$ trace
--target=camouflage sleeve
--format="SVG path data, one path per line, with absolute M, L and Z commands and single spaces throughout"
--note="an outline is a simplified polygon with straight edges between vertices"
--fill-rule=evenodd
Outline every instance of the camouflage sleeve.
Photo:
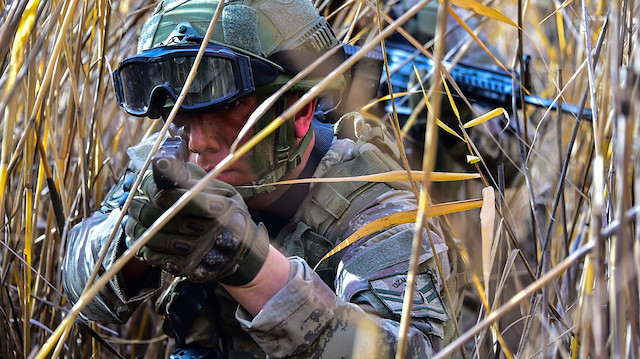
M 120 215 L 119 198 L 125 194 L 124 183 L 127 176 L 139 171 L 158 134 L 153 134 L 144 141 L 128 149 L 127 153 L 130 159 L 129 166 L 120 180 L 109 192 L 101 205 L 99 211 L 94 212 L 92 216 L 75 225 L 68 233 L 67 240 L 66 254 L 63 262 L 62 275 L 64 290 L 69 301 L 75 304 L 80 297 L 97 263 L 101 253 L 116 225 L 117 219 Z M 126 293 L 124 280 L 120 274 L 116 275 L 84 309 L 81 314 L 88 319 L 109 323 L 123 323 L 127 321 L 135 309 L 145 298 L 159 290 L 161 278 L 161 270 L 152 270 L 145 278 L 143 283 L 136 283 L 136 293 Z M 105 258 L 99 270 L 99 276 L 107 271 L 126 249 L 124 231 L 119 227 L 113 241 L 109 247 Z
M 69 301 L 76 304 L 86 286 L 100 256 L 100 252 L 105 246 L 121 210 L 115 209 L 108 213 L 96 212 L 90 217 L 74 226 L 67 236 L 67 249 L 63 264 L 63 283 L 66 295 Z M 81 313 L 87 319 L 111 323 L 124 323 L 130 316 L 132 311 L 141 298 L 127 298 L 124 293 L 124 285 L 122 279 L 119 275 L 112 279 L 88 305 Z M 108 250 L 106 257 L 99 270 L 99 274 L 103 274 L 124 250 L 124 241 L 122 237 L 122 229 L 119 228 L 115 238 Z
M 74 226 L 67 236 L 67 248 L 62 270 L 62 277 L 65 294 L 69 301 L 73 304 L 77 303 L 98 261 L 101 251 L 105 246 L 121 210 L 116 209 L 108 213 L 96 212 L 90 217 Z M 87 306 L 81 313 L 86 319 L 109 323 L 123 323 L 127 321 L 135 309 L 145 298 L 159 290 L 161 279 L 161 271 L 153 269 L 146 277 L 143 283 L 137 283 L 137 293 L 127 293 L 124 280 L 120 274 L 112 278 L 109 282 Z M 125 249 L 123 229 L 118 228 L 115 238 L 109 247 L 105 258 L 99 270 L 98 275 L 102 275 L 118 259 Z
M 69 301 L 74 304 L 78 301 L 92 273 L 98 262 L 101 252 L 107 244 L 109 237 L 116 226 L 120 212 L 118 200 L 124 194 L 123 185 L 125 177 L 133 172 L 128 170 L 117 184 L 111 189 L 103 202 L 99 211 L 94 212 L 92 216 L 75 225 L 67 234 L 66 254 L 63 262 L 62 277 L 65 293 Z M 123 323 L 127 321 L 137 306 L 147 297 L 159 290 L 161 279 L 161 271 L 154 269 L 145 278 L 143 283 L 136 283 L 136 293 L 127 293 L 123 277 L 119 274 L 112 278 L 109 282 L 87 306 L 82 312 L 83 317 L 92 320 L 108 323 Z M 98 275 L 105 273 L 121 255 L 126 250 L 124 230 L 119 227 L 112 242 L 107 251 L 106 257 L 100 266 Z M 133 169 L 135 165 L 132 157 Z
M 239 306 L 236 317 L 242 326 L 262 348 L 269 357 L 320 358 L 352 358 L 356 352 L 359 357 L 376 358 L 390 358 L 394 356 L 399 334 L 399 320 L 380 317 L 377 313 L 365 312 L 367 305 L 360 306 L 341 299 L 319 278 L 303 260 L 295 258 L 291 260 L 292 266 L 292 278 L 286 287 L 274 297 L 258 315 L 253 318 Z M 408 358 L 429 358 L 434 354 L 429 325 L 411 325 L 408 335 Z
M 392 227 L 365 237 L 346 249 L 338 264 L 334 290 L 330 289 L 303 260 L 292 259 L 292 276 L 287 286 L 268 302 L 261 312 L 253 318 L 240 307 L 235 315 L 243 327 L 262 348 L 269 357 L 330 358 L 352 358 L 354 353 L 366 353 L 375 347 L 375 353 L 361 357 L 382 358 L 393 357 L 398 340 L 401 313 L 414 229 L 414 224 L 410 223 Z M 434 242 L 436 251 L 445 272 L 445 281 L 450 275 L 446 244 L 438 227 L 432 224 L 424 234 L 419 271 L 417 276 L 407 354 L 408 358 L 428 358 L 442 347 L 444 336 L 444 325 L 450 318 L 441 296 L 442 282 L 435 265 L 434 254 L 428 241 L 430 236 Z M 381 216 L 407 208 L 415 208 L 415 198 L 405 191 L 391 191 L 378 198 L 375 205 L 364 210 L 351 221 L 354 228 Z

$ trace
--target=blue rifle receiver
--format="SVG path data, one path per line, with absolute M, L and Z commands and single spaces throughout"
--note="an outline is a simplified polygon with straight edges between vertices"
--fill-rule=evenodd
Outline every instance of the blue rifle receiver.
M 511 108 L 513 95 L 516 95 L 516 108 L 521 108 L 521 83 L 529 84 L 528 62 L 525 58 L 525 73 L 522 77 L 518 72 L 508 73 L 461 62 L 452 67 L 450 63 L 442 62 L 445 66 L 465 97 L 472 103 L 476 103 L 488 107 L 498 107 Z M 429 77 L 434 68 L 434 62 L 411 46 L 393 42 L 385 42 L 385 47 L 393 92 L 398 93 L 410 91 L 421 91 L 418 83 L 414 88 L 408 88 L 410 79 L 415 77 L 414 65 L 422 73 L 426 73 L 425 79 Z M 558 110 L 558 104 L 552 100 L 531 95 L 524 95 L 525 103 L 543 108 Z M 407 104 L 408 96 L 396 100 L 396 111 L 398 115 L 405 118 L 410 115 L 413 109 Z M 572 114 L 577 117 L 580 110 L 578 106 L 563 103 L 560 108 L 563 112 Z M 387 76 L 383 75 L 380 82 L 380 95 L 388 94 Z M 590 109 L 583 109 L 581 119 L 592 121 L 592 113 Z M 380 58 L 380 68 L 382 68 L 382 57 L 375 50 L 367 54 L 365 58 Z M 359 49 L 355 46 L 345 46 L 345 52 L 349 55 L 353 54 Z M 392 107 L 389 100 L 384 106 L 387 112 L 392 112 Z M 517 81 L 513 81 L 514 76 Z

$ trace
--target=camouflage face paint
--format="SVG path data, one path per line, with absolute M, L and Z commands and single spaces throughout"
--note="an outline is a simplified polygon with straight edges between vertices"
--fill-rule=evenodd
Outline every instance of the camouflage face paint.
M 274 151 L 274 134 L 271 134 L 261 141 L 249 152 L 251 169 L 252 169 L 253 173 L 260 177 L 268 173 L 272 170 L 274 165 L 273 162 L 272 155 Z M 254 131 L 254 134 L 258 132 L 259 131 Z

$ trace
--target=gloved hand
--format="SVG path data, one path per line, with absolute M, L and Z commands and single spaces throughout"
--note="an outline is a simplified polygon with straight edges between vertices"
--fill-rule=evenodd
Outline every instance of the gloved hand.
M 156 234 L 142 248 L 136 256 L 154 266 L 158 266 L 175 276 L 185 276 L 190 280 L 198 283 L 217 281 L 226 284 L 239 286 L 250 282 L 257 274 L 265 260 L 269 246 L 269 240 L 267 232 L 263 225 L 255 225 L 242 198 L 232 186 L 214 179 L 206 188 L 197 195 Z M 159 189 L 150 170 L 145 175 L 128 211 L 129 217 L 125 226 L 128 241 L 135 241 L 187 190 L 182 188 Z M 192 163 L 187 163 L 185 169 L 189 174 L 191 185 L 207 174 L 203 169 Z

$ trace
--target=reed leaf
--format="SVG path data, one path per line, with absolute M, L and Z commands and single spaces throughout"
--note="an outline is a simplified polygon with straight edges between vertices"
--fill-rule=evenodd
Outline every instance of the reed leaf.
M 421 91 L 420 91 L 423 95 L 424 102 L 419 104 L 414 110 L 409 118 L 404 125 L 401 132 L 403 137 L 405 137 L 410 129 L 414 124 L 417 117 L 420 112 L 426 107 L 428 111 L 432 111 L 431 106 L 428 99 L 428 96 L 424 88 L 423 83 L 424 83 L 418 70 L 414 64 L 414 72 L 419 83 L 421 87 Z M 448 126 L 442 121 L 437 118 L 435 120 L 438 127 L 439 127 L 463 141 L 465 140 L 456 132 Z M 450 102 L 457 113 L 457 108 L 446 85 L 446 82 L 444 82 Z
M 423 171 L 411 171 L 411 179 L 406 171 L 402 170 L 396 170 L 378 174 L 346 177 L 334 178 L 327 177 L 323 178 L 310 178 L 279 181 L 269 185 L 287 185 L 307 183 L 334 183 L 356 181 L 379 182 L 403 182 L 412 180 L 423 181 L 429 176 L 429 180 L 435 182 L 461 181 L 480 178 L 480 175 L 476 173 L 455 173 L 433 172 L 428 174 Z
M 467 155 L 466 157 L 466 161 L 470 164 L 475 164 L 481 161 L 481 158 L 477 156 L 471 155 Z
M 479 15 L 485 16 L 492 19 L 500 21 L 517 28 L 518 26 L 509 18 L 498 11 L 473 0 L 450 0 L 451 4 L 463 8 L 468 9 L 474 12 Z
M 398 212 L 372 221 L 362 226 L 321 258 L 316 267 L 324 260 L 344 249 L 359 239 L 371 234 L 397 225 L 416 222 L 418 210 L 412 210 L 410 211 Z M 424 212 L 425 216 L 429 218 L 454 213 L 482 207 L 482 200 L 468 200 L 449 203 L 438 204 L 429 206 Z
M 486 46 L 481 39 L 477 37 L 477 36 L 469 26 L 465 22 L 459 15 L 449 8 L 449 13 L 467 32 L 476 42 L 477 44 L 481 46 L 484 51 L 506 72 L 509 72 L 499 59 L 495 57 L 495 56 Z
M 509 122 L 509 117 L 507 111 L 502 108 L 497 108 L 478 117 L 467 122 L 462 126 L 465 128 L 470 128 L 486 122 L 499 116 L 504 115 Z
M 377 104 L 392 99 L 398 98 L 416 93 L 416 92 L 412 91 L 408 91 L 406 92 L 397 92 L 392 94 L 388 94 L 371 101 L 368 103 L 362 106 L 360 110 L 362 111 L 366 111 L 370 109 Z
M 456 104 L 455 100 L 454 100 L 448 85 L 446 81 L 443 81 L 443 86 L 445 90 L 446 95 L 452 110 L 453 110 L 455 116 L 459 123 L 461 122 L 460 112 L 459 111 Z

